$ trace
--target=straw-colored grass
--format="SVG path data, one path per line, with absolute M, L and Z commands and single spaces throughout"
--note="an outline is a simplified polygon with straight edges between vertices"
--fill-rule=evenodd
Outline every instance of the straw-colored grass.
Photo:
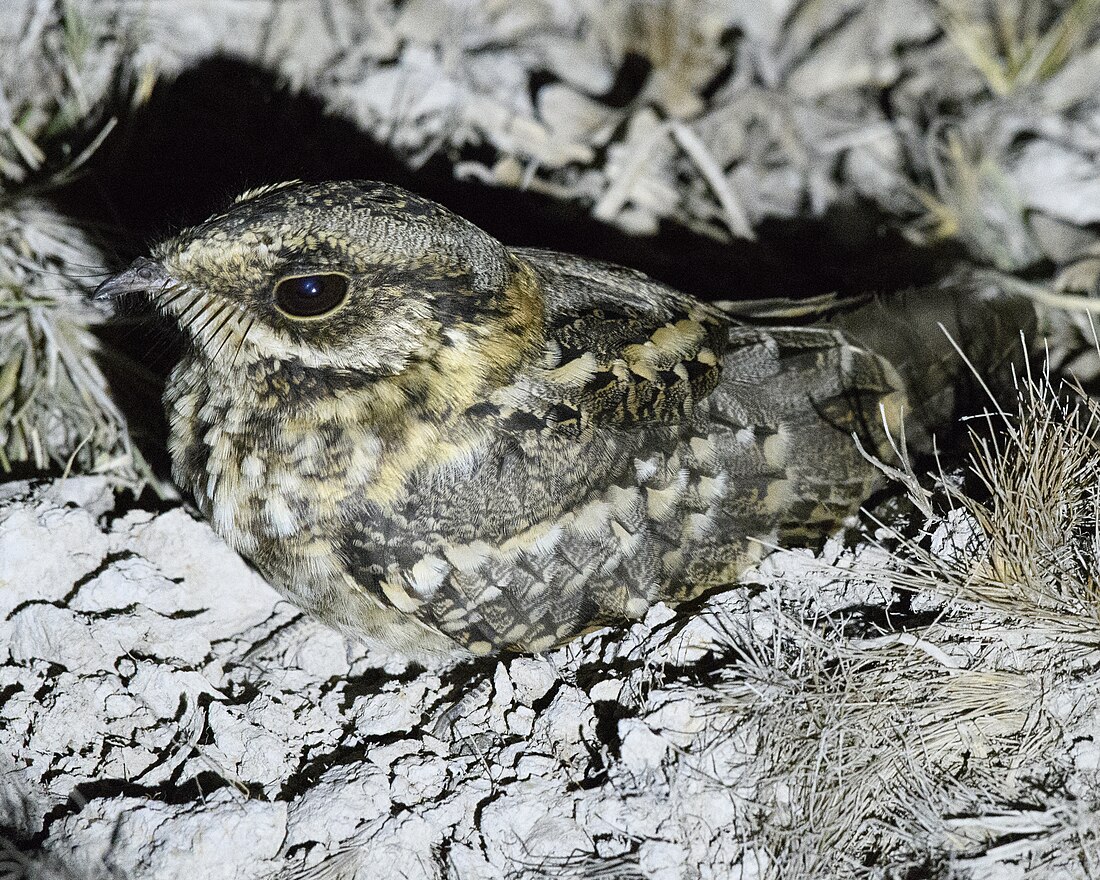
M 951 599 L 970 602 L 1069 639 L 1090 650 L 1100 647 L 1100 459 L 1098 446 L 1100 404 L 1072 385 L 1056 388 L 1049 374 L 1026 377 L 1018 383 L 1019 402 L 1017 412 L 990 414 L 974 426 L 969 467 L 970 487 L 943 480 L 939 490 L 957 520 L 971 524 L 963 545 L 950 553 L 898 535 L 901 570 L 885 575 L 907 589 L 933 589 Z M 990 430 L 980 430 L 986 421 Z
M 110 65 L 102 52 L 95 52 L 97 35 L 73 3 L 39 3 L 33 7 L 22 39 L 3 59 L 4 76 L 0 96 L 0 476 L 13 470 L 64 473 L 108 472 L 135 489 L 150 475 L 133 450 L 122 414 L 111 397 L 99 360 L 112 357 L 92 329 L 108 316 L 91 305 L 89 293 L 103 276 L 106 260 L 101 249 L 78 227 L 55 211 L 40 197 L 77 174 L 113 127 L 113 120 L 89 131 Z
M 1051 77 L 1079 52 L 1100 17 L 1100 0 L 1076 0 L 1060 9 L 1058 5 L 1041 0 L 939 0 L 937 5 L 945 31 L 953 43 L 981 75 L 990 90 L 997 96 L 1008 96 Z

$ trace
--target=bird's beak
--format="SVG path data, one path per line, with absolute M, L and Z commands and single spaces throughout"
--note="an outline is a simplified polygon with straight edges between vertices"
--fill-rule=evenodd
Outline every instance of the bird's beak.
M 127 269 L 109 278 L 99 285 L 94 294 L 95 301 L 115 300 L 126 294 L 133 293 L 143 293 L 150 290 L 156 290 L 171 284 L 175 281 L 160 263 L 144 257 L 139 257 Z

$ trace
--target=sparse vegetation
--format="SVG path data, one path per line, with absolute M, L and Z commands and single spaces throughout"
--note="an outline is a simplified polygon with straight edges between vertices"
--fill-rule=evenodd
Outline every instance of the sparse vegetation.
M 1052 77 L 1077 53 L 1089 37 L 1100 15 L 1100 4 L 1095 0 L 1077 0 L 1064 4 L 1033 0 L 937 0 L 945 30 L 952 41 L 980 73 L 991 91 L 998 96 L 1008 96 Z
M 0 474 L 16 469 L 60 473 L 109 473 L 134 489 L 151 476 L 131 444 L 125 421 L 113 400 L 98 359 L 109 355 L 93 330 L 109 316 L 92 305 L 89 294 L 105 271 L 106 257 L 89 236 L 41 199 L 41 195 L 76 175 L 114 125 L 109 121 L 77 152 L 71 146 L 82 139 L 95 106 L 95 94 L 104 87 L 104 57 L 91 57 L 97 40 L 88 22 L 69 1 L 56 4 L 37 3 L 16 51 L 5 54 L 0 91 L 0 341 Z M 44 143 L 61 145 L 48 157 Z M 91 82 L 84 81 L 87 70 L 96 71 Z
M 962 876 L 985 876 L 1021 856 L 1044 865 L 1048 876 L 1091 876 L 1081 865 L 1097 863 L 1100 852 L 1094 792 L 1084 791 L 1064 748 L 1100 703 L 1100 543 L 1100 459 L 1096 454 L 1100 417 L 1096 401 L 1044 374 L 1021 377 L 1017 410 L 989 415 L 972 426 L 973 449 L 965 476 L 954 476 L 918 479 L 908 461 L 895 471 L 924 521 L 914 537 L 879 522 L 880 554 L 851 563 L 833 576 L 879 583 L 933 615 L 931 624 L 849 634 L 843 615 L 819 615 L 809 602 L 801 612 L 778 600 L 782 586 L 747 624 L 714 623 L 723 650 L 740 659 L 723 670 L 706 698 L 725 726 L 701 749 L 720 751 L 724 736 L 753 744 L 754 763 L 744 776 L 756 781 L 760 818 L 753 841 L 764 877 L 892 877 L 951 863 Z

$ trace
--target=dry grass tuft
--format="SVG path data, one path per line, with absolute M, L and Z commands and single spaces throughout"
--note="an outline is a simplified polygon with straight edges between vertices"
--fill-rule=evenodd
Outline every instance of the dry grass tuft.
M 971 252 L 1004 271 L 1017 270 L 1032 263 L 1041 256 L 1027 221 L 1027 208 L 1020 198 L 1012 177 L 992 153 L 978 145 L 966 143 L 957 130 L 948 130 L 942 138 L 930 140 L 928 161 L 932 184 L 927 188 L 913 186 L 911 191 L 921 208 L 921 215 L 906 229 L 909 238 L 920 245 L 955 239 L 961 241 Z
M 981 75 L 990 90 L 996 95 L 1007 96 L 1051 77 L 1078 53 L 1100 16 L 1100 0 L 1076 0 L 1061 9 L 1045 0 L 993 0 L 989 3 L 970 0 L 938 0 L 937 4 L 945 31 L 952 41 Z
M 105 256 L 89 237 L 35 196 L 72 178 L 111 130 L 113 121 L 89 133 L 96 105 L 116 76 L 110 58 L 96 47 L 106 23 L 83 18 L 72 3 L 28 2 L 21 11 L 27 16 L 18 42 L 10 43 L 0 65 L 0 270 L 0 458 L 0 474 L 20 469 L 110 473 L 134 489 L 152 476 L 132 447 L 123 417 L 111 397 L 97 358 L 111 357 L 92 330 L 107 317 L 89 302 L 89 292 L 102 277 Z
M 815 878 L 938 875 L 951 866 L 961 876 L 998 876 L 998 869 L 1021 861 L 1045 869 L 1041 876 L 1072 876 L 1075 865 L 1100 864 L 1094 799 L 1066 750 L 1075 729 L 1088 729 L 1100 696 L 1095 668 L 1100 667 L 1100 458 L 1096 457 L 1100 405 L 1073 387 L 1058 387 L 1047 373 L 1020 378 L 1016 412 L 989 414 L 975 423 L 967 478 L 940 477 L 931 494 L 904 456 L 893 473 L 925 516 L 924 529 L 913 539 L 879 523 L 891 552 L 832 574 L 911 593 L 922 609 L 937 612 L 935 620 L 909 629 L 870 630 L 814 611 L 813 600 L 793 609 L 778 586 L 746 617 L 713 620 L 727 663 L 703 697 L 713 715 L 709 738 L 697 744 L 703 756 L 728 755 L 731 741 L 741 743 L 742 765 L 730 771 L 752 792 L 744 796 L 754 806 L 741 833 L 756 876 Z
M 765 877 L 833 878 L 881 876 L 883 866 L 898 875 L 937 863 L 959 848 L 948 845 L 943 817 L 961 811 L 984 812 L 1019 795 L 1017 764 L 1031 762 L 1051 746 L 1051 727 L 1035 708 L 1044 690 L 1042 678 L 1025 673 L 965 667 L 965 659 L 940 647 L 948 630 L 936 628 L 919 636 L 902 633 L 859 642 L 822 636 L 816 628 L 782 615 L 771 619 L 768 632 L 726 633 L 742 660 L 728 669 L 712 694 L 715 717 L 724 720 L 712 747 L 736 736 L 751 744 L 744 777 L 754 781 L 757 826 L 746 843 Z
M 78 230 L 38 202 L 25 200 L 0 210 L 0 337 L 5 341 L 0 351 L 0 466 L 5 472 L 17 464 L 27 464 L 41 471 L 56 465 L 66 471 L 134 473 L 131 446 L 122 416 L 109 395 L 106 382 L 94 358 L 102 348 L 90 328 L 105 318 L 91 306 L 81 285 L 72 281 L 72 273 L 84 273 L 101 262 L 101 254 Z
M 969 467 L 973 490 L 944 480 L 939 487 L 956 523 L 963 524 L 969 532 L 951 552 L 933 542 L 929 545 L 895 534 L 902 570 L 886 576 L 911 589 L 934 590 L 953 599 L 976 603 L 1007 616 L 1071 638 L 1092 649 L 1100 646 L 1100 461 L 1098 443 L 1100 404 L 1073 386 L 1056 387 L 1046 371 L 1039 377 L 1028 376 L 1018 384 L 1018 412 L 987 417 L 998 430 L 972 432 L 973 447 Z M 953 537 L 962 535 L 957 526 Z

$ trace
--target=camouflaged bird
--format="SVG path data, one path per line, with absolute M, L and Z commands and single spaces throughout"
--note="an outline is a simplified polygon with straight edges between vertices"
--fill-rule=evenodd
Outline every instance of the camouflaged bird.
M 950 294 L 872 301 L 808 327 L 759 326 L 769 305 L 707 305 L 629 269 L 546 251 L 508 247 L 441 206 L 394 186 L 373 182 L 292 183 L 245 192 L 223 213 L 170 239 L 101 288 L 102 297 L 142 290 L 186 331 L 191 347 L 169 378 L 166 395 L 174 473 L 219 533 L 295 604 L 336 628 L 423 661 L 460 652 L 541 651 L 599 626 L 638 619 L 657 601 L 678 602 L 732 581 L 769 547 L 813 541 L 836 528 L 881 482 L 856 445 L 886 455 L 886 431 L 915 438 L 951 416 L 961 360 L 934 322 L 943 319 L 979 365 L 1002 359 L 1031 314 L 1016 301 Z

